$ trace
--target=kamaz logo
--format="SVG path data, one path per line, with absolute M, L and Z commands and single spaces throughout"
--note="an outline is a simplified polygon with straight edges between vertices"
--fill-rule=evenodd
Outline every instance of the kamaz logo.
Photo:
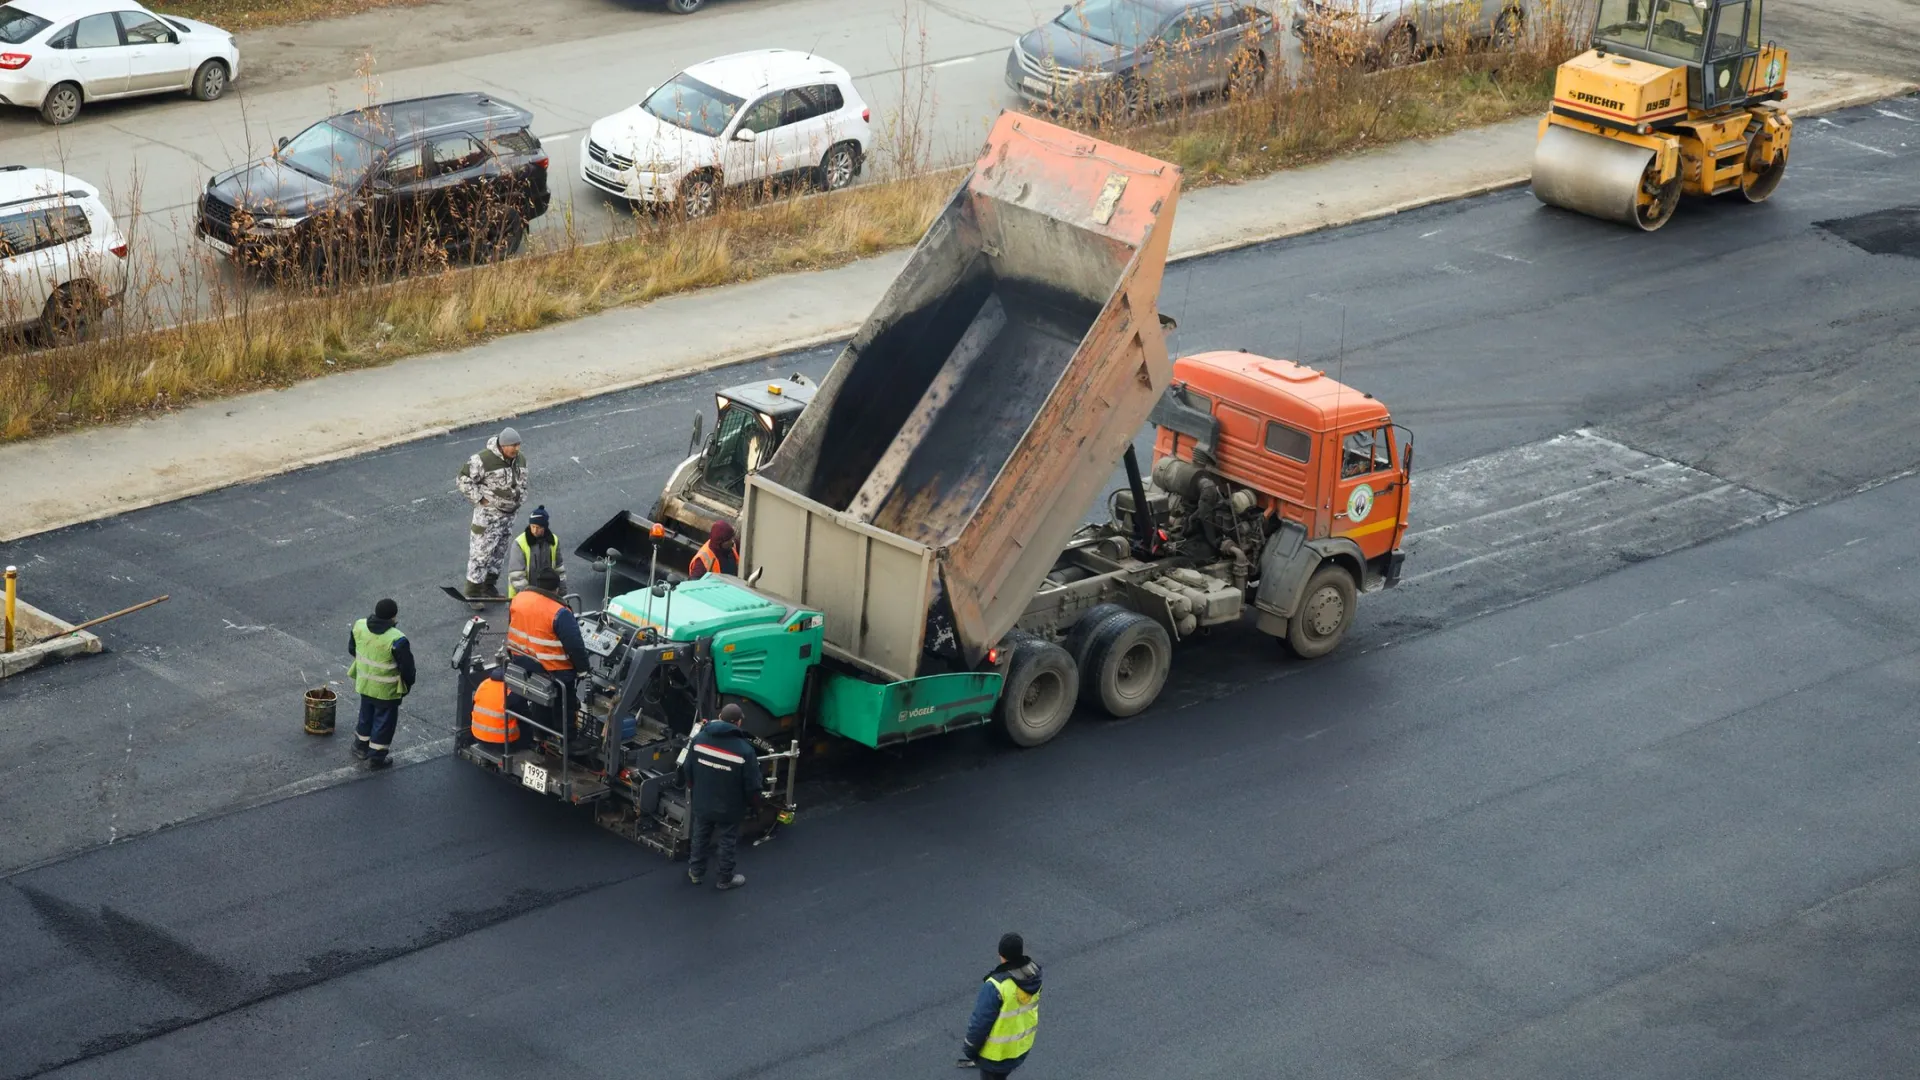
M 935 707 L 928 706 L 915 709 L 902 711 L 899 715 L 898 719 L 903 721 L 929 715 L 936 711 Z
M 1624 103 L 1616 100 L 1603 98 L 1596 95 L 1576 91 L 1571 96 L 1577 100 L 1600 107 L 1611 109 L 1615 111 L 1624 111 Z

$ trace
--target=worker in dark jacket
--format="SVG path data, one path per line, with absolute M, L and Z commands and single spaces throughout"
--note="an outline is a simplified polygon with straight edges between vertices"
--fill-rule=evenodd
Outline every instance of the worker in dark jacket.
M 709 539 L 698 551 L 689 566 L 689 579 L 698 579 L 710 572 L 738 576 L 738 557 L 735 545 L 735 533 L 733 527 L 725 520 L 717 520 L 710 528 Z
M 958 1065 L 962 1067 L 977 1067 L 984 1076 L 1007 1077 L 1023 1062 L 1035 1043 L 1039 1018 L 1041 974 L 1039 965 L 1025 954 L 1023 937 L 1015 932 L 1002 935 L 998 947 L 999 963 L 985 978 L 977 994 Z
M 384 598 L 378 601 L 371 616 L 355 622 L 349 632 L 348 651 L 353 658 L 349 671 L 360 701 L 353 756 L 368 761 L 371 768 L 385 768 L 390 764 L 389 753 L 398 723 L 400 702 L 416 682 L 416 669 L 408 640 L 396 625 L 397 602 Z
M 762 794 L 762 775 L 756 753 L 740 724 L 744 718 L 740 706 L 729 703 L 722 708 L 717 719 L 706 722 L 696 731 L 681 761 L 680 774 L 689 791 L 693 819 L 688 874 L 691 883 L 701 884 L 711 854 L 717 863 L 717 889 L 728 890 L 745 884 L 745 876 L 735 872 L 735 853 L 741 827 L 756 799 Z
M 506 643 L 510 661 L 522 670 L 543 675 L 563 685 L 566 690 L 566 702 L 573 703 L 578 672 L 588 665 L 588 657 L 577 619 L 557 594 L 561 584 L 558 573 L 550 567 L 537 572 L 530 587 L 518 591 L 509 606 L 509 625 Z M 538 718 L 557 730 L 565 716 L 550 714 Z M 524 705 L 515 695 L 514 711 L 523 711 Z

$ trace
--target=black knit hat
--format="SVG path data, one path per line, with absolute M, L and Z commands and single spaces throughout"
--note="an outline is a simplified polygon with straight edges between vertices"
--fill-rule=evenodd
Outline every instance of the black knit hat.
M 376 603 L 373 614 L 377 619 L 391 620 L 397 617 L 398 609 L 397 603 L 389 598 L 383 598 Z
M 1016 963 L 1025 960 L 1024 941 L 1020 934 L 1009 932 L 1001 936 L 998 946 L 998 955 L 1007 962 Z

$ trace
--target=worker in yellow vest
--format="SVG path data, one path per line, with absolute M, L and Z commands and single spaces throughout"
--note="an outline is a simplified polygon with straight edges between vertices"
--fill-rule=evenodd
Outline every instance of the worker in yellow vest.
M 370 768 L 379 769 L 390 765 L 389 752 L 397 727 L 401 700 L 415 683 L 416 671 L 408 640 L 397 626 L 397 603 L 391 599 L 380 599 L 370 617 L 357 620 L 351 628 L 347 651 L 353 658 L 349 671 L 360 701 L 353 756 L 368 761 Z
M 976 998 L 958 1066 L 977 1067 L 984 1076 L 1007 1077 L 1022 1063 L 1034 1046 L 1039 1020 L 1040 966 L 1025 954 L 1023 938 L 1017 932 L 1002 935 L 998 948 L 1000 963 L 985 977 Z
M 564 558 L 557 536 L 552 532 L 549 512 L 544 506 L 538 506 L 530 514 L 527 527 L 510 545 L 507 565 L 508 581 L 507 595 L 510 600 L 519 590 L 527 588 L 541 571 L 550 568 L 560 575 L 563 589 L 565 574 Z

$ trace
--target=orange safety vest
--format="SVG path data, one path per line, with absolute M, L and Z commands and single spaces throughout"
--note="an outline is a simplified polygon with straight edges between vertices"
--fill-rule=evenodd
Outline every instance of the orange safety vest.
M 481 742 L 499 744 L 513 741 L 519 737 L 517 721 L 508 716 L 506 708 L 506 687 L 502 678 L 485 679 L 476 690 L 473 696 L 471 730 L 474 738 Z
M 551 597 L 532 590 L 518 591 L 510 603 L 507 645 L 510 652 L 531 657 L 547 671 L 566 671 L 572 667 L 562 644 L 554 635 L 553 625 L 556 614 L 564 605 Z
M 689 566 L 689 576 L 696 578 L 708 573 L 723 573 L 720 559 L 709 541 L 701 546 Z

